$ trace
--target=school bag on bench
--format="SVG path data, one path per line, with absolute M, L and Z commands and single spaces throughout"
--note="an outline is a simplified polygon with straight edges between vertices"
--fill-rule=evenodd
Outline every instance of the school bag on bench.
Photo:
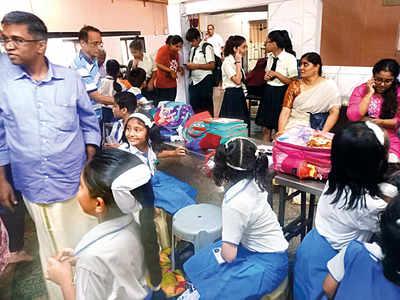
M 304 126 L 296 126 L 283 133 L 275 142 L 272 155 L 273 161 L 273 168 L 277 171 L 297 176 L 302 179 L 304 178 L 325 179 L 327 178 L 331 168 L 331 162 L 330 158 L 332 141 L 334 134 L 320 131 Z
M 194 150 L 209 149 L 216 149 L 219 144 L 223 144 L 231 138 L 241 136 L 247 136 L 248 134 L 247 124 L 242 120 L 225 118 L 210 118 L 212 117 L 205 118 L 204 112 L 193 116 L 187 123 L 183 131 L 183 135 L 187 148 Z
M 167 141 L 171 141 L 171 137 L 175 137 L 179 136 L 179 128 L 183 129 L 183 128 L 186 123 L 193 115 L 193 110 L 191 106 L 187 104 L 178 102 L 163 102 L 156 108 L 152 110 L 153 117 L 156 124 L 160 129 L 160 133 L 163 140 Z

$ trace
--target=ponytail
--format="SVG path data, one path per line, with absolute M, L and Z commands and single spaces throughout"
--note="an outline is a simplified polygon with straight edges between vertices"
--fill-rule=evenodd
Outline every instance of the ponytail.
M 295 56 L 296 56 L 296 52 L 293 49 L 292 43 L 287 30 L 281 30 L 281 33 L 284 40 L 284 47 L 285 51 Z
M 268 191 L 270 188 L 270 183 L 272 179 L 268 168 L 269 164 L 268 161 L 268 157 L 266 153 L 264 152 L 258 152 L 258 154 L 256 154 L 256 160 L 254 172 L 254 176 L 257 183 L 259 187 L 262 191 Z
M 238 137 L 230 140 L 224 145 L 219 145 L 214 158 L 215 166 L 212 171 L 214 182 L 219 186 L 226 182 L 234 184 L 244 179 L 255 180 L 260 190 L 265 191 L 269 189 L 269 182 L 271 179 L 268 170 L 268 159 L 266 153 L 260 152 L 254 142 L 244 137 Z
M 113 84 L 113 88 L 116 93 L 118 93 L 122 92 L 122 87 L 120 83 L 118 83 L 117 79 L 119 78 L 114 78 Z

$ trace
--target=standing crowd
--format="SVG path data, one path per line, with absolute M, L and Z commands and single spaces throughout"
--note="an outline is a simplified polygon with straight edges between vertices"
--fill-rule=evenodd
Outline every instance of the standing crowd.
M 301 125 L 328 132 L 336 126 L 342 104 L 336 84 L 322 75 L 322 57 L 316 52 L 304 53 L 298 62 L 288 32 L 284 30 L 271 31 L 265 39 L 266 56 L 258 61 L 254 70 L 246 75 L 242 65 L 248 47 L 245 37 L 232 35 L 224 42 L 210 23 L 205 37 L 195 28 L 188 29 L 185 38 L 191 47 L 188 61 L 181 66 L 179 57 L 184 41 L 179 35 L 169 36 L 154 59 L 147 53 L 141 40 L 136 38 L 128 45 L 133 57 L 124 75 L 118 61 L 106 58 L 100 30 L 92 26 L 84 26 L 79 33 L 80 50 L 68 68 L 54 64 L 45 57 L 48 33 L 45 23 L 32 13 L 14 11 L 5 15 L 1 22 L 1 41 L 6 51 L 0 57 L 0 274 L 8 264 L 33 260 L 23 249 L 24 206 L 34 222 L 38 238 L 40 259 L 49 299 L 167 299 L 161 287 L 160 249 L 154 218 L 163 212 L 173 215 L 181 208 L 194 204 L 197 191 L 188 184 L 157 170 L 158 159 L 187 156 L 187 148 L 165 149 L 153 117 L 143 109 L 149 102 L 176 101 L 177 79 L 185 73 L 189 76 L 189 102 L 195 113 L 207 111 L 214 116 L 213 88 L 220 85 L 224 91 L 219 117 L 240 119 L 249 124 L 248 91 L 257 91 L 261 97 L 255 123 L 263 127 L 263 140 L 268 143 L 292 127 Z M 331 155 L 332 169 L 318 204 L 314 229 L 308 233 L 297 249 L 293 275 L 294 299 L 364 299 L 400 299 L 400 174 L 396 171 L 400 162 L 400 141 L 398 136 L 400 89 L 398 80 L 400 64 L 392 59 L 382 59 L 373 66 L 371 79 L 354 89 L 347 108 L 347 117 L 352 123 L 334 135 Z M 267 155 L 250 139 L 239 136 L 217 147 L 212 177 L 216 185 L 226 187 L 222 207 L 222 239 L 190 257 L 182 267 L 186 277 L 201 299 L 260 299 L 280 286 L 288 276 L 287 242 L 276 216 L 267 201 L 271 181 Z M 108 123 L 113 123 L 110 131 L 106 131 Z

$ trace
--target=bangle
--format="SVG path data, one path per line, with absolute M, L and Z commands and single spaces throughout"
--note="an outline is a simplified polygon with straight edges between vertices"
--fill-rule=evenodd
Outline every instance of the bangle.
M 235 64 L 237 64 L 241 63 L 241 61 L 235 61 Z

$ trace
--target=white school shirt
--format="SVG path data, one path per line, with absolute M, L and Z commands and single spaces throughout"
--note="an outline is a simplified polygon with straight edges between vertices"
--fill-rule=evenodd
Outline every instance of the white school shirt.
M 225 46 L 224 45 L 224 42 L 222 38 L 219 34 L 215 33 L 211 37 L 207 38 L 206 42 L 211 44 L 212 45 L 214 50 L 214 54 L 220 58 L 221 58 L 221 47 Z
M 148 79 L 152 77 L 152 72 L 153 72 L 157 71 L 157 67 L 155 62 L 153 58 L 148 54 L 147 53 L 143 53 L 143 60 L 139 60 L 137 66 L 138 68 L 142 68 L 146 73 L 146 79 Z
M 74 252 L 77 257 L 76 272 L 75 272 L 76 300 L 143 300 L 148 293 L 146 281 L 145 277 L 147 272 L 144 260 L 144 252 L 142 247 L 139 229 L 139 225 L 134 221 L 133 216 L 129 214 L 99 224 L 85 234 L 78 244 Z
M 387 205 L 385 201 L 377 197 L 374 198 L 367 194 L 365 195 L 367 208 L 358 208 L 351 210 L 347 210 L 340 208 L 344 205 L 345 197 L 344 191 L 340 200 L 336 204 L 331 204 L 336 194 L 336 192 L 330 195 L 325 194 L 325 192 L 328 188 L 328 181 L 319 200 L 315 220 L 315 226 L 319 234 L 325 237 L 326 239 L 334 249 L 339 251 L 353 240 L 357 240 L 361 242 L 366 242 L 371 238 L 372 234 L 379 231 L 379 214 L 384 210 Z M 348 192 L 348 197 L 350 197 L 350 189 Z
M 345 264 L 344 260 L 347 247 L 344 247 L 339 253 L 330 260 L 328 261 L 327 266 L 329 272 L 336 281 L 338 282 L 342 281 L 343 278 L 345 274 Z M 384 256 L 381 247 L 376 243 L 364 243 L 364 245 L 366 249 L 369 253 L 370 257 L 377 262 L 383 260 Z
M 118 149 L 123 150 L 131 153 L 135 155 L 144 163 L 149 167 L 152 174 L 153 175 L 154 175 L 156 168 L 157 159 L 157 155 L 153 150 L 151 146 L 148 147 L 148 151 L 147 158 L 144 153 L 134 146 L 133 146 L 128 143 L 123 143 Z
M 240 244 L 251 251 L 264 253 L 279 252 L 285 251 L 288 247 L 288 243 L 284 237 L 282 229 L 275 214 L 267 201 L 268 192 L 260 190 L 255 180 L 243 179 L 228 189 L 225 194 L 222 206 L 222 241 L 236 245 Z
M 101 84 L 98 90 L 99 94 L 112 97 L 117 93 L 115 92 L 113 84 L 114 84 L 114 80 L 112 76 L 108 75 L 105 76 L 105 77 L 101 79 Z M 122 84 L 119 79 L 117 79 L 117 83 L 120 85 L 122 90 L 120 91 L 124 91 L 126 90 L 125 85 Z M 106 105 L 102 104 L 103 107 L 108 107 L 112 109 L 112 105 Z
M 131 88 L 127 90 L 129 92 L 134 94 L 135 96 L 139 95 L 143 96 L 139 99 L 137 99 L 137 101 L 138 103 L 147 102 L 147 98 L 142 95 L 142 93 L 141 89 L 140 89 L 136 87 L 131 87 Z
M 278 56 L 278 59 L 275 71 L 282 74 L 284 76 L 290 78 L 298 76 L 297 61 L 295 56 L 283 50 Z M 273 57 L 275 57 L 272 52 L 267 54 L 267 64 L 265 70 L 266 74 L 270 70 L 273 64 Z M 286 85 L 280 81 L 276 76 L 273 80 L 267 82 L 268 85 L 273 86 L 281 86 Z
M 113 123 L 113 126 L 111 130 L 110 135 L 111 136 L 114 138 L 117 143 L 120 143 L 122 139 L 124 131 L 124 126 L 123 119 L 121 119 Z
M 206 42 L 202 41 L 201 41 L 197 48 L 193 47 L 191 49 L 189 55 L 190 62 L 192 62 L 196 64 L 206 64 L 210 62 L 215 62 L 215 59 L 213 49 L 209 46 L 208 45 L 205 49 L 205 56 L 204 54 L 202 50 L 203 50 L 203 44 Z M 195 70 L 191 70 L 191 75 L 190 79 L 191 79 L 194 85 L 195 85 L 202 81 L 207 75 L 211 75 L 212 74 L 212 70 L 205 70 L 197 69 Z M 193 58 L 193 53 L 196 48 L 196 52 Z
M 242 83 L 238 85 L 230 79 L 236 75 L 236 68 L 235 59 L 233 55 L 229 55 L 228 57 L 225 57 L 224 61 L 221 68 L 222 72 L 222 87 L 223 89 L 230 88 L 238 88 L 243 87 L 241 88 L 246 89 L 242 81 Z M 244 73 L 243 67 L 242 70 L 242 77 Z

